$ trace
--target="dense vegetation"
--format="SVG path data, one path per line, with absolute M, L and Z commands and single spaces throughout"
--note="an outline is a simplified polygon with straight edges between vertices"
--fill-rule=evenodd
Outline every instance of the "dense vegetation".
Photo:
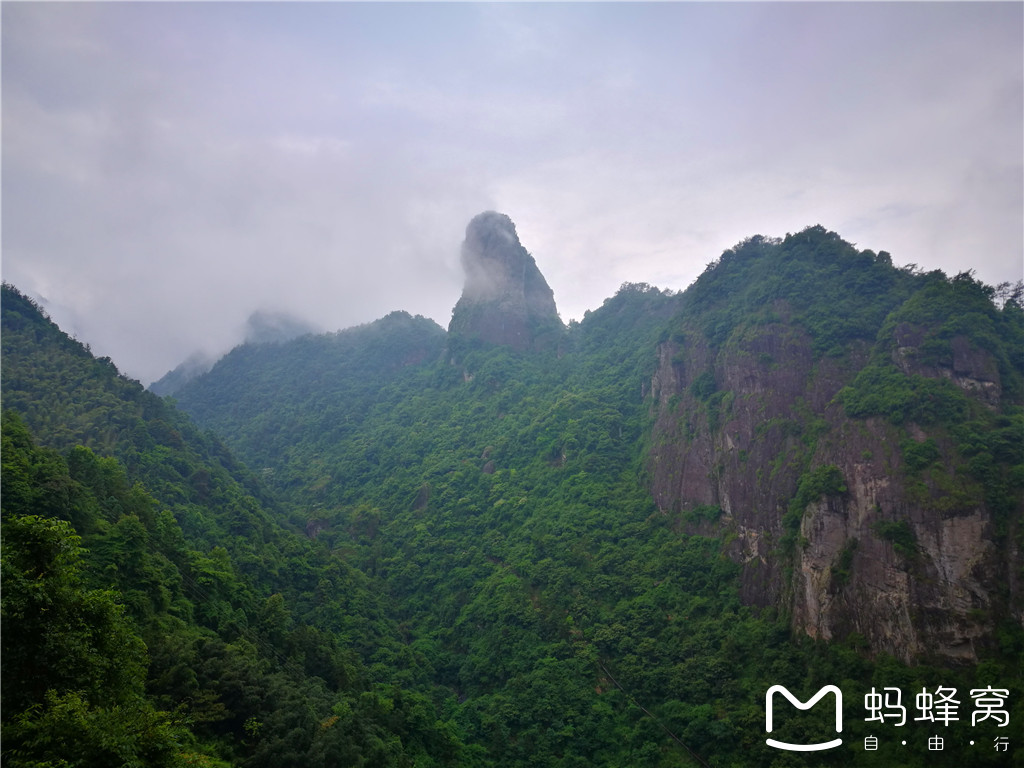
M 687 291 L 679 319 L 695 318 L 713 344 L 723 344 L 739 324 L 752 321 L 769 322 L 778 318 L 780 312 L 791 312 L 794 320 L 811 333 L 816 353 L 840 357 L 849 343 L 858 339 L 872 341 L 888 314 L 911 296 L 923 278 L 912 269 L 894 269 L 888 252 L 861 251 L 822 227 L 816 226 L 782 239 L 754 236 L 722 254 Z
M 399 313 L 362 328 L 275 345 L 243 345 L 175 394 L 180 405 L 219 437 L 197 431 L 174 405 L 149 394 L 60 332 L 28 300 L 6 287 L 3 296 L 3 365 L 4 419 L 4 759 L 14 765 L 292 765 L 669 766 L 933 765 L 937 759 L 923 746 L 934 726 L 911 722 L 898 734 L 917 746 L 863 751 L 863 737 L 883 730 L 864 722 L 859 704 L 870 687 L 901 686 L 905 698 L 923 686 L 1010 687 L 1011 723 L 1024 719 L 1024 632 L 1009 626 L 991 657 L 972 667 L 905 665 L 867 653 L 855 635 L 831 646 L 792 635 L 786 615 L 741 604 L 737 572 L 721 538 L 688 534 L 687 522 L 714 522 L 721 510 L 699 508 L 674 516 L 657 511 L 642 472 L 651 416 L 645 397 L 661 341 L 686 322 L 698 322 L 715 343 L 725 344 L 738 327 L 787 311 L 813 335 L 816 355 L 837 356 L 856 346 L 871 358 L 842 401 L 852 418 L 883 415 L 899 425 L 899 388 L 926 385 L 887 368 L 885 346 L 900 321 L 937 327 L 934 355 L 958 330 L 956 308 L 937 319 L 924 315 L 966 284 L 893 268 L 887 256 L 863 252 L 814 227 L 782 242 L 756 238 L 728 252 L 683 295 L 628 284 L 545 352 L 524 353 L 450 337 L 428 321 Z M 1020 406 L 992 414 L 955 390 L 937 389 L 936 419 L 970 418 L 955 442 L 1006 521 L 1019 514 Z M 844 748 L 812 757 L 764 746 L 764 692 L 781 683 L 803 698 L 831 682 L 848 698 Z M 999 310 L 989 298 L 973 305 L 1010 381 L 1021 371 L 1005 344 L 1021 327 L 1016 299 Z M 949 729 L 948 765 L 1020 765 L 1024 756 L 966 747 L 967 738 L 990 739 L 1006 730 L 985 725 Z M 846 490 L 833 466 L 810 469 L 789 506 L 796 521 L 809 500 Z M 778 737 L 816 741 L 834 727 L 821 707 L 790 717 Z M 943 445 L 907 445 L 909 472 L 932 473 Z M 70 722 L 103 747 L 95 758 L 69 744 Z M 705 376 L 693 393 L 708 408 L 728 396 Z M 906 531 L 892 526 L 878 534 L 912 551 Z M 61 605 L 59 624 L 30 605 Z
M 61 333 L 23 295 L 3 287 L 3 385 L 6 408 L 3 439 L 3 760 L 9 765 L 455 765 L 467 762 L 457 730 L 438 712 L 438 702 L 452 695 L 431 685 L 366 576 L 285 523 L 280 509 L 215 439 L 201 435 L 184 416 Z M 35 447 L 26 424 L 51 447 Z M 383 653 L 392 663 L 382 668 L 375 661 Z
M 940 271 L 924 273 L 914 265 L 895 269 L 890 254 L 859 249 L 818 225 L 780 239 L 753 237 L 722 254 L 683 295 L 668 336 L 679 345 L 703 341 L 721 359 L 741 348 L 765 326 L 782 323 L 789 334 L 806 334 L 812 343 L 812 370 L 829 363 L 850 381 L 834 399 L 846 417 L 855 420 L 883 419 L 900 454 L 893 468 L 911 488 L 907 500 L 929 509 L 937 516 L 963 514 L 984 507 L 996 519 L 992 538 L 1001 545 L 1014 536 L 1018 550 L 1024 546 L 1024 408 L 1024 314 L 1021 283 L 987 287 L 966 271 L 950 278 Z M 782 546 L 791 549 L 808 503 L 822 497 L 836 497 L 846 490 L 837 468 L 812 463 L 829 427 L 822 416 L 794 408 L 794 419 L 760 425 L 760 432 L 794 440 L 788 451 L 780 451 L 777 462 L 801 468 L 783 517 Z M 710 367 L 695 378 L 689 392 L 700 402 L 712 431 L 727 420 L 734 393 L 717 386 L 716 371 Z M 765 371 L 793 362 L 763 352 L 755 362 Z M 885 527 L 888 540 L 907 523 L 893 520 Z M 898 550 L 909 552 L 905 534 Z M 983 381 L 973 380 L 980 367 Z

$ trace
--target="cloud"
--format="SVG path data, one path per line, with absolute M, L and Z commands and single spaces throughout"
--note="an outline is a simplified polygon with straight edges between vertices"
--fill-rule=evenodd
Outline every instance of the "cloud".
M 1016 4 L 420 4 L 39 4 L 3 5 L 3 277 L 44 300 L 56 320 L 135 376 L 151 381 L 197 350 L 216 354 L 241 339 L 245 320 L 255 309 L 287 312 L 325 328 L 341 328 L 401 308 L 446 323 L 463 284 L 458 249 L 470 217 L 488 208 L 508 213 L 553 289 L 564 319 L 578 318 L 629 279 L 682 289 L 722 250 L 755 233 L 778 236 L 819 222 L 864 247 L 889 250 L 896 260 L 954 272 L 973 266 L 987 282 L 1019 278 L 1022 244 L 1022 7 Z
M 458 296 L 461 280 L 457 259 L 462 226 L 481 204 L 470 177 L 439 177 L 404 151 L 383 151 L 374 137 L 278 131 L 279 119 L 238 132 L 231 124 L 240 112 L 258 113 L 251 99 L 270 107 L 281 92 L 236 94 L 232 112 L 180 108 L 174 103 L 192 77 L 177 72 L 159 93 L 125 93 L 120 77 L 113 77 L 109 91 L 89 82 L 63 99 L 62 73 L 100 68 L 95 62 L 118 54 L 98 31 L 91 44 L 57 50 L 59 37 L 39 39 L 38 56 L 55 58 L 53 80 L 21 88 L 5 62 L 4 129 L 5 276 L 53 305 L 55 318 L 77 329 L 102 354 L 111 353 L 134 374 L 153 379 L 198 347 L 212 353 L 234 344 L 245 318 L 255 308 L 289 309 L 327 327 L 342 327 L 371 319 L 398 307 L 444 319 Z M 441 199 L 431 199 L 434 187 L 445 189 Z M 5 35 L 14 26 L 5 17 Z

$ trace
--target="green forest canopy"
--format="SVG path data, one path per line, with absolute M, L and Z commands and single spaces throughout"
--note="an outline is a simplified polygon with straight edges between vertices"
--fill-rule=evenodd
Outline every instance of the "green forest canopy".
M 277 345 L 240 347 L 177 395 L 218 434 L 200 432 L 180 410 L 118 374 L 110 360 L 96 360 L 11 286 L 3 290 L 3 622 L 3 757 L 13 765 L 632 766 L 918 765 L 935 763 L 926 752 L 842 750 L 809 758 L 764 747 L 764 690 L 777 683 L 805 695 L 833 682 L 855 703 L 873 686 L 1010 686 L 1013 722 L 1022 722 L 1024 632 L 1005 621 L 982 664 L 966 667 L 908 665 L 866 653 L 856 635 L 830 645 L 791 635 L 786 615 L 744 606 L 723 537 L 688 535 L 683 519 L 659 513 L 644 485 L 642 462 L 649 416 L 642 394 L 656 362 L 656 347 L 682 323 L 698 323 L 712 344 L 727 344 L 733 330 L 786 303 L 814 340 L 816 354 L 836 357 L 858 343 L 875 350 L 842 398 L 849 417 L 918 418 L 922 380 L 894 376 L 886 362 L 887 331 L 895 321 L 920 322 L 934 330 L 929 353 L 940 359 L 952 334 L 965 333 L 997 359 L 1009 395 L 1000 413 L 976 409 L 954 390 L 937 389 L 931 419 L 951 431 L 972 471 L 991 479 L 988 502 L 1010 519 L 1024 481 L 1020 451 L 1020 305 L 1012 298 L 1000 308 L 974 280 L 894 269 L 887 255 L 860 252 L 818 227 L 780 241 L 755 238 L 726 253 L 682 296 L 631 284 L 569 329 L 559 349 L 529 354 L 449 339 L 431 322 L 398 313 L 361 329 Z M 794 506 L 841 486 L 826 466 L 794 494 Z M 789 722 L 793 739 L 828 727 L 827 717 L 809 710 Z M 997 753 L 959 749 L 958 765 L 1007 765 Z M 911 470 L 924 471 L 932 460 L 926 448 L 912 448 Z M 854 718 L 843 737 L 862 742 L 870 725 Z M 231 391 L 246 392 L 227 412 L 215 402 Z M 905 734 L 921 743 L 929 728 L 909 723 Z M 878 532 L 909 549 L 904 530 Z M 295 374 L 309 363 L 319 371 L 316 381 Z

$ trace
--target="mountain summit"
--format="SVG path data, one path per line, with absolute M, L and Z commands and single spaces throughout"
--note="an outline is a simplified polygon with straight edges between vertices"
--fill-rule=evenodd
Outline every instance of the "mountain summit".
M 521 350 L 549 346 L 563 327 L 557 313 L 553 293 L 532 257 L 519 241 L 514 224 L 507 215 L 490 211 L 475 216 L 468 224 L 461 255 L 465 276 L 463 294 L 454 309 L 449 331 L 460 336 L 508 346 Z

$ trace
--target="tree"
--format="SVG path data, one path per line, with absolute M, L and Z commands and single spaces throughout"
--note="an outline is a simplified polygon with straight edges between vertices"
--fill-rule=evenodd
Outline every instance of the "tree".
M 3 756 L 6 765 L 179 765 L 178 754 L 188 731 L 172 723 L 166 713 L 157 712 L 143 695 L 146 656 L 144 645 L 111 592 L 83 587 L 80 540 L 67 521 L 30 515 L 5 515 L 3 523 L 2 574 L 4 588 L 0 610 L 4 628 L 2 639 Z

